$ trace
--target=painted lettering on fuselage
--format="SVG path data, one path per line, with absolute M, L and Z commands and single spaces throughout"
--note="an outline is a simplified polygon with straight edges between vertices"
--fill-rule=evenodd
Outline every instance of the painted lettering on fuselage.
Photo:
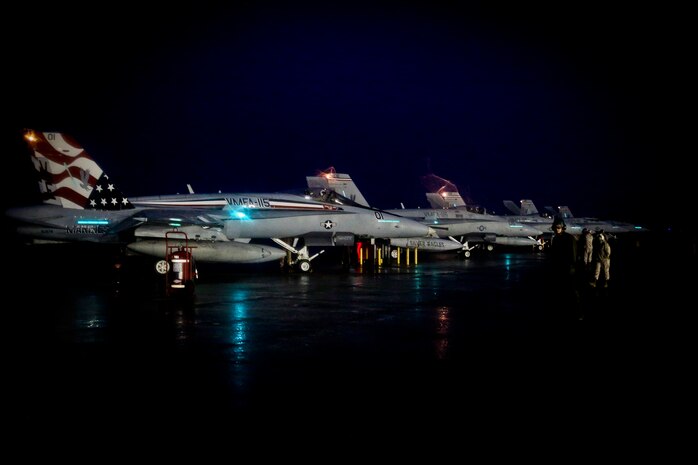
M 444 242 L 440 241 L 435 241 L 420 239 L 407 239 L 407 247 L 414 248 L 422 248 L 426 247 L 435 248 L 445 248 Z
M 232 198 L 226 198 L 229 205 L 252 208 L 269 208 L 271 205 L 268 199 L 264 198 L 248 197 L 234 197 Z
M 460 212 L 445 210 L 436 210 L 434 211 L 428 211 L 425 213 L 425 217 L 428 218 L 447 219 L 452 218 L 459 219 L 463 219 L 466 217 Z
M 85 235 L 101 235 L 106 233 L 106 227 L 99 225 L 81 225 L 77 226 L 66 226 L 66 234 Z

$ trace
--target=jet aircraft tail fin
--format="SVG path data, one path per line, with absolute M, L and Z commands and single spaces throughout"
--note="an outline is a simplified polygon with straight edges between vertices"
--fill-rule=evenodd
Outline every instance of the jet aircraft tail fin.
M 458 191 L 452 192 L 442 191 L 440 192 L 427 192 L 426 194 L 427 200 L 431 207 L 432 208 L 441 208 L 445 209 L 450 208 L 464 207 L 467 205 Z
M 520 207 L 515 204 L 512 200 L 504 200 L 503 203 L 505 207 L 509 210 L 515 215 L 521 215 L 521 211 Z
M 539 215 L 539 212 L 533 201 L 529 199 L 522 199 L 520 202 L 521 206 L 520 210 L 520 214 L 526 216 Z
M 430 174 L 422 177 L 422 184 L 427 188 L 426 198 L 431 207 L 437 209 L 441 208 L 445 209 L 452 208 L 466 207 L 467 205 L 455 184 L 434 174 Z
M 326 189 L 337 193 L 349 199 L 362 206 L 371 207 L 350 176 L 344 173 L 337 173 L 332 166 L 328 170 L 319 172 L 318 176 L 306 176 L 307 185 L 311 189 Z
M 39 177 L 39 187 L 43 203 L 61 206 L 65 208 L 93 210 L 122 210 L 135 208 L 115 186 L 103 170 L 74 139 L 66 134 L 55 132 L 42 132 L 26 130 L 24 136 L 31 150 L 31 159 Z
M 573 214 L 568 206 L 559 206 L 558 209 L 558 215 L 562 218 L 573 218 Z

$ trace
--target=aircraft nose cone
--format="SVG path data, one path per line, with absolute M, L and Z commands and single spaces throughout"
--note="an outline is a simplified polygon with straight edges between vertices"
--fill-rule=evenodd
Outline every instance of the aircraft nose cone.
M 18 208 L 17 207 L 13 208 L 10 208 L 6 210 L 5 211 L 5 216 L 9 218 L 14 220 L 18 220 L 21 219 L 22 215 L 22 208 Z
M 513 235 L 520 236 L 539 236 L 545 233 L 536 227 L 518 222 L 513 222 L 515 223 L 510 223 L 512 230 L 517 232 Z
M 545 234 L 541 230 L 531 226 L 524 226 L 524 230 L 527 235 L 530 236 L 537 236 Z
M 438 237 L 435 231 L 428 225 L 406 218 L 400 218 L 395 227 L 393 237 Z

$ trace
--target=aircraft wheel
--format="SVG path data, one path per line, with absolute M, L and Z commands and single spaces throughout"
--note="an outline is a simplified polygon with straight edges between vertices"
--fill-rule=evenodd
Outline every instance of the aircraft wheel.
M 398 257 L 398 250 L 394 249 L 395 250 L 391 250 L 390 255 L 393 259 L 397 259 Z
M 166 274 L 169 270 L 169 263 L 165 260 L 159 260 L 156 264 L 155 266 L 156 270 L 159 274 Z
M 471 252 L 469 250 L 465 250 L 467 251 L 464 251 L 464 256 L 465 258 L 469 258 L 471 256 Z
M 297 265 L 299 270 L 303 272 L 310 272 L 311 268 L 311 264 L 309 260 L 301 260 Z
M 491 244 L 487 244 L 486 249 L 490 252 L 494 250 L 494 246 Z

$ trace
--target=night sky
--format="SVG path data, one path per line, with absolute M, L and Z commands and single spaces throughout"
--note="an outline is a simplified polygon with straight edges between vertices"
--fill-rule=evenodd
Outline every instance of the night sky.
M 641 222 L 652 227 L 694 222 L 684 215 L 693 210 L 693 144 L 688 145 L 689 73 L 695 53 L 689 44 L 688 13 L 665 6 L 640 7 L 636 4 L 609 7 L 608 2 L 470 2 L 417 4 L 405 2 L 340 2 L 342 6 L 302 2 L 239 2 L 225 6 L 196 2 L 158 11 L 145 11 L 118 3 L 112 6 L 43 8 L 10 18 L 14 28 L 3 30 L 6 101 L 2 148 L 12 174 L 12 195 L 5 194 L 5 203 L 24 203 L 36 187 L 21 137 L 22 128 L 68 132 L 82 144 L 128 196 L 185 192 L 187 182 L 198 192 L 273 192 L 304 188 L 306 176 L 331 167 L 351 175 L 370 203 L 379 208 L 427 207 L 421 177 L 433 173 L 456 184 L 466 198 L 497 213 L 507 213 L 501 200 L 533 199 L 537 206 L 568 205 L 576 215 Z

